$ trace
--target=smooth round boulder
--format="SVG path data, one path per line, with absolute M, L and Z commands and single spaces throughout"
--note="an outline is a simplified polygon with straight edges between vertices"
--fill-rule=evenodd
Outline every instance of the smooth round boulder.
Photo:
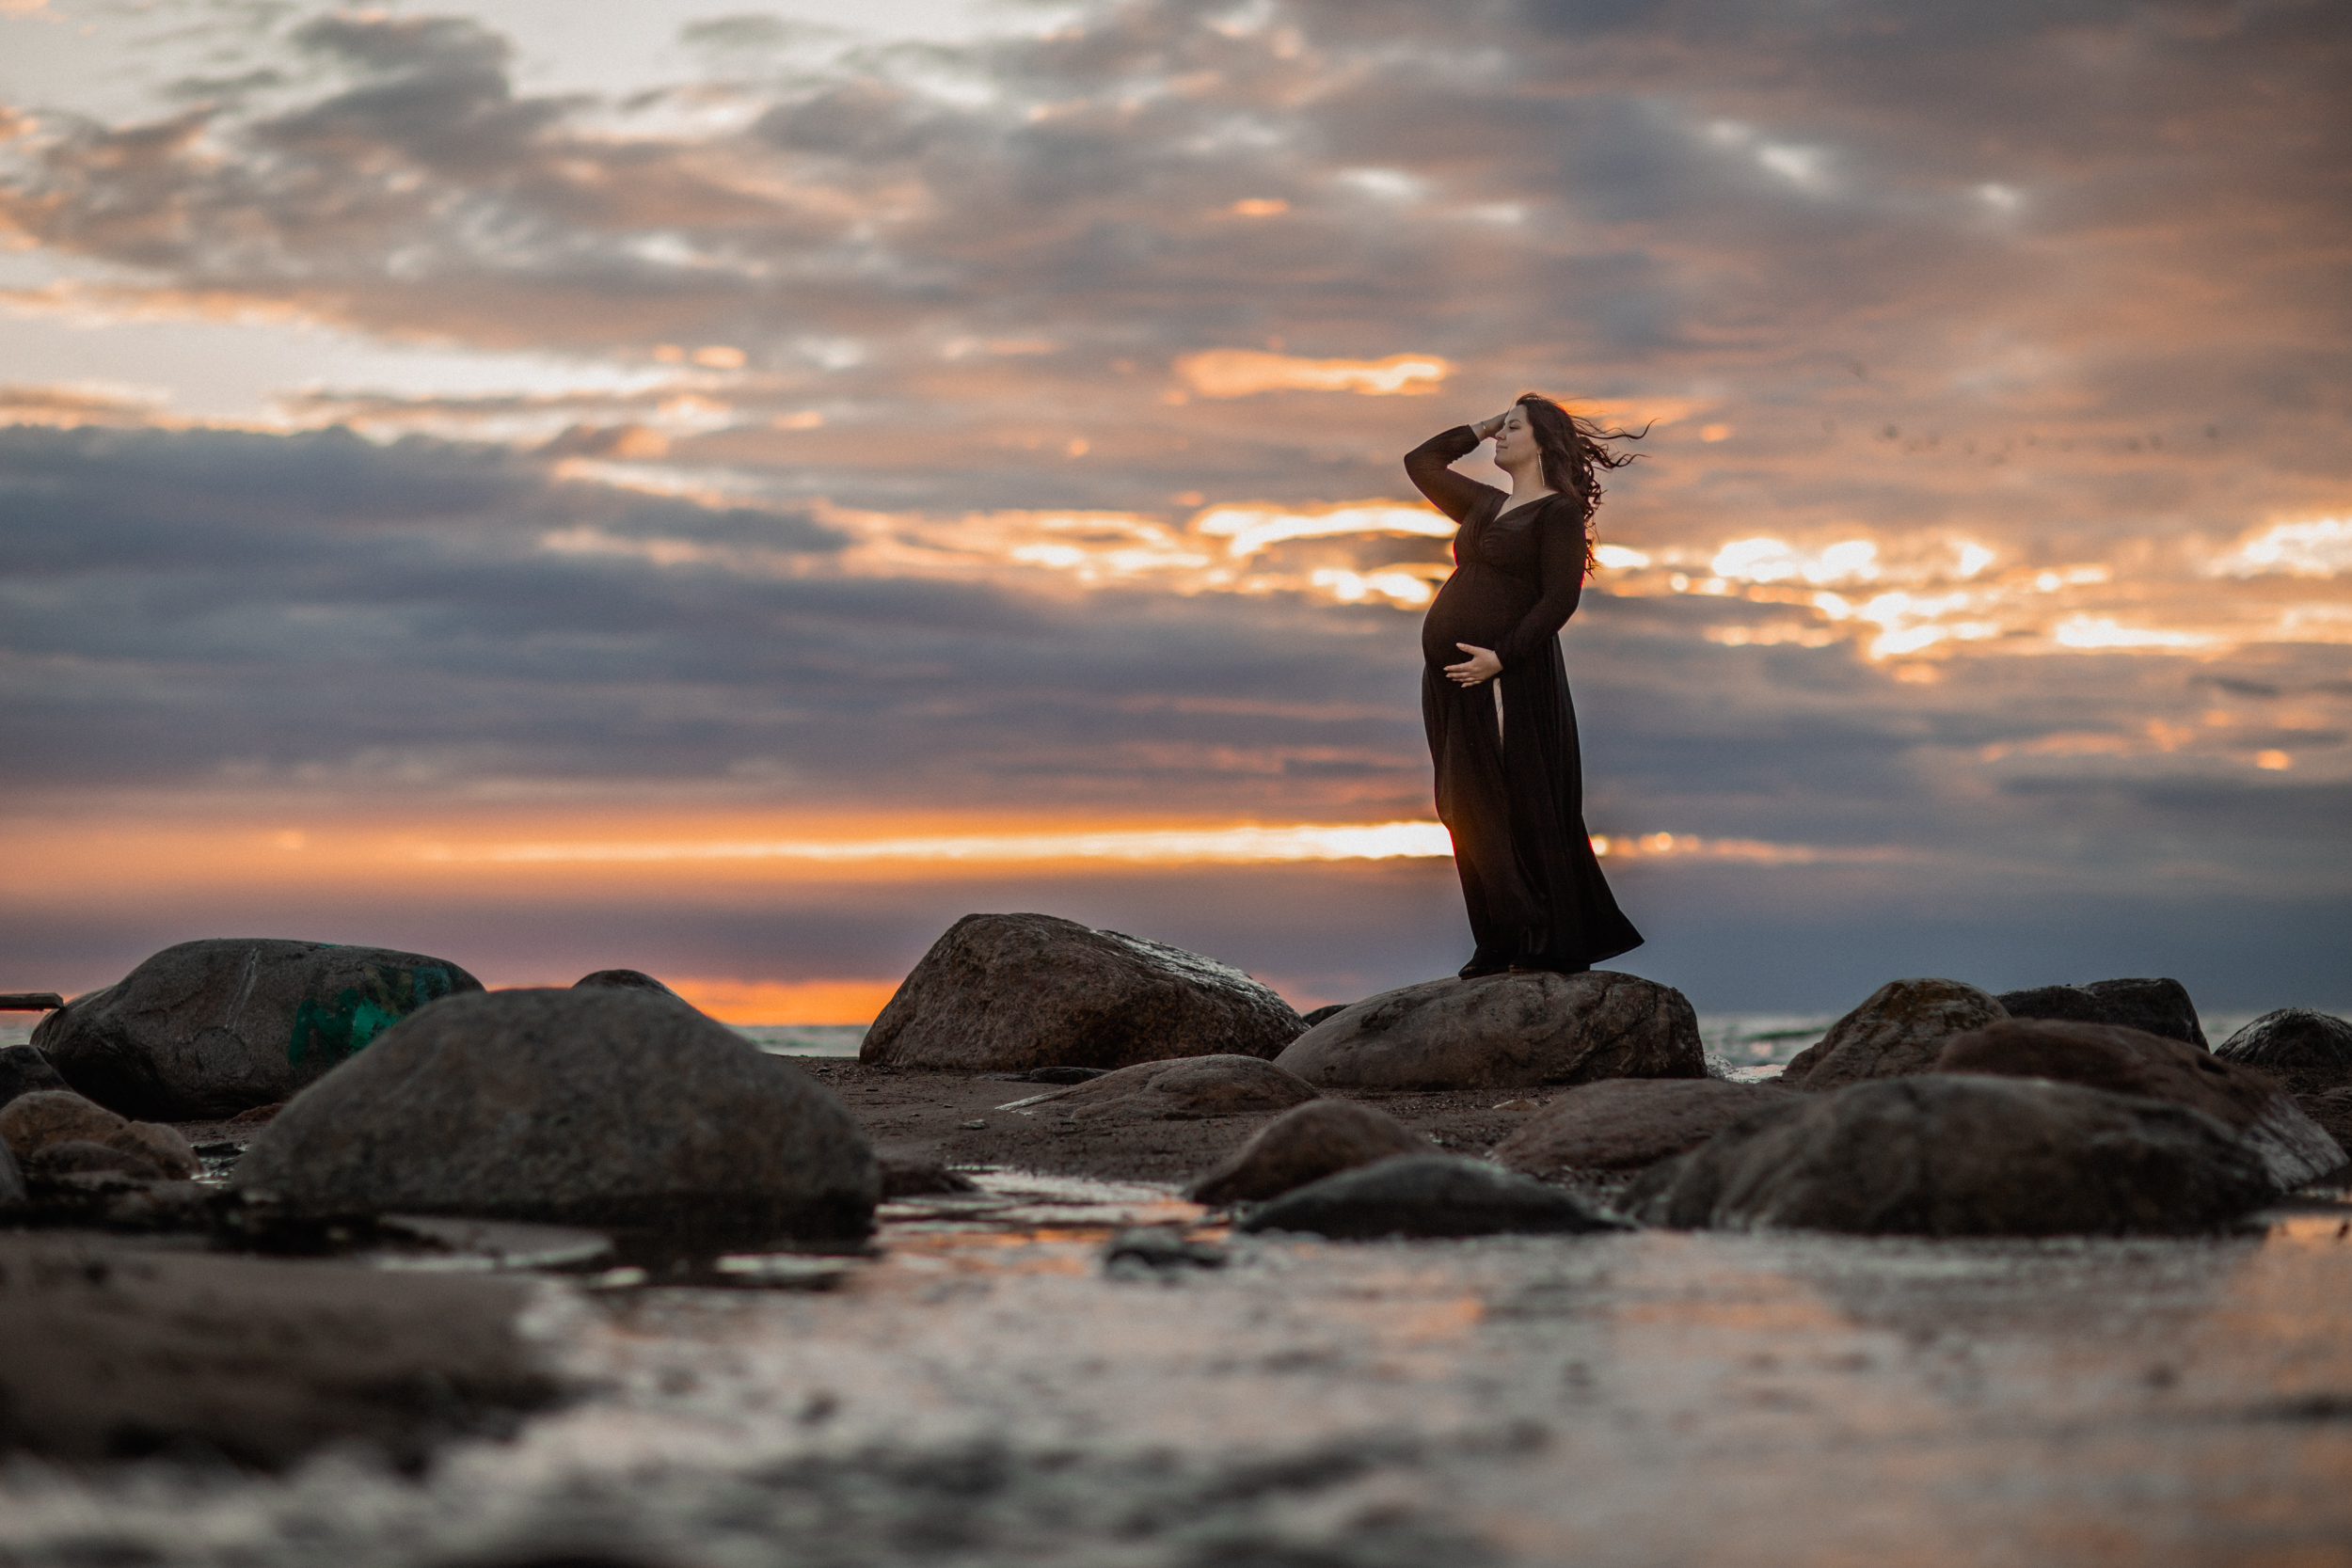
M 1974 986 L 1949 979 L 1917 978 L 1889 982 L 1836 1022 L 1823 1039 L 1795 1055 L 1775 1081 L 1784 1087 L 1818 1092 L 1866 1081 L 1929 1071 L 1944 1043 L 1953 1036 L 2008 1017 L 1999 1000 Z
M 70 1090 L 49 1090 L 24 1095 L 0 1108 L 0 1138 L 19 1160 L 29 1164 L 50 1147 L 66 1142 L 84 1141 L 126 1152 L 152 1164 L 172 1177 L 191 1177 L 200 1170 L 200 1161 L 178 1129 L 158 1123 L 131 1121 Z
M 1653 1167 L 1625 1195 L 1625 1208 L 1647 1223 L 1682 1228 L 1796 1229 L 1942 1237 L 2172 1234 L 2210 1231 L 2269 1200 L 2275 1191 L 2260 1158 L 2221 1121 L 2187 1106 L 2062 1083 L 1931 1072 L 1791 1098 L 1745 1117 L 1691 1153 Z
M 861 1063 L 987 1072 L 1060 1066 L 1115 1069 L 1173 1058 L 1225 1053 L 1271 1059 L 1305 1028 L 1297 1014 L 1275 992 L 1237 969 L 1179 948 L 1046 914 L 967 914 L 942 936 L 908 975 L 868 1030 L 860 1050 Z
M 573 989 L 611 989 L 630 990 L 675 997 L 676 993 L 658 979 L 641 971 L 620 968 L 592 972 L 573 983 Z
M 1038 1101 L 1075 1119 L 1200 1119 L 1207 1117 L 1284 1110 L 1317 1098 L 1317 1089 L 1276 1065 L 1257 1057 L 1220 1054 L 1138 1064 L 1089 1080 Z
M 260 1134 L 234 1169 L 231 1185 L 296 1215 L 456 1214 L 657 1231 L 680 1247 L 797 1239 L 830 1243 L 866 1236 L 881 1186 L 875 1160 L 855 1120 L 823 1086 L 679 1001 L 630 990 L 517 990 L 451 998 L 396 1025 L 360 1055 L 295 1098 Z
M 2255 1069 L 2219 1058 L 2198 1046 L 2118 1025 L 2040 1020 L 2008 1020 L 1952 1037 L 1938 1055 L 1933 1070 L 2054 1080 L 2190 1106 L 2230 1127 L 2257 1153 L 2280 1191 L 2291 1190 L 2344 1165 L 2345 1152 L 2275 1080 Z
M 2310 1008 L 2285 1008 L 2263 1015 L 2234 1033 L 2213 1053 L 2219 1059 L 2265 1071 L 2297 1095 L 2319 1096 L 2340 1087 L 2352 1086 L 2352 1022 Z
M 1578 974 L 1504 974 L 1466 980 L 1450 978 L 1402 988 L 1357 1003 L 1303 1034 L 1276 1058 L 1277 1064 L 1325 1089 L 1486 1089 L 1572 1085 L 1616 1077 L 1700 1078 L 1708 1075 L 1694 1012 L 1680 991 L 1618 971 Z
M 40 1052 L 28 1044 L 0 1048 L 0 1107 L 26 1093 L 52 1090 L 68 1090 L 70 1086 Z
M 209 939 L 177 944 L 151 956 L 116 985 L 75 998 L 41 1021 L 31 1039 L 73 1089 L 126 1116 L 159 1120 L 214 1119 L 287 1099 L 348 1059 L 414 1010 L 442 997 L 483 990 L 480 981 L 449 960 L 394 950 L 272 939 Z
M 140 1154 L 90 1141 L 75 1139 L 47 1144 L 26 1163 L 26 1168 L 38 1178 L 95 1174 L 117 1175 L 142 1181 L 160 1181 L 167 1175 L 162 1167 Z
M 2187 1042 L 2202 1050 L 2207 1044 L 2194 1004 L 2182 982 L 2171 978 L 2121 978 L 2094 982 L 2082 986 L 2056 985 L 2001 993 L 1997 999 L 2010 1017 L 2117 1024 Z
M 1474 1159 L 1434 1153 L 1403 1154 L 1324 1178 L 1291 1191 L 1250 1213 L 1236 1228 L 1248 1232 L 1304 1232 L 1337 1240 L 1377 1240 L 1391 1238 L 1447 1238 L 1514 1233 L 1574 1233 L 1625 1228 L 1570 1194 Z
M 1264 1201 L 1325 1177 L 1400 1154 L 1429 1152 L 1427 1140 L 1378 1108 L 1348 1101 L 1317 1099 L 1296 1105 L 1267 1125 L 1225 1162 L 1195 1181 L 1185 1193 L 1193 1201 L 1214 1205 Z
M 1571 1170 L 1636 1170 L 1700 1146 L 1721 1130 L 1760 1107 L 1786 1100 L 1791 1092 L 1768 1084 L 1732 1082 L 1711 1078 L 1697 1080 L 1611 1080 L 1574 1087 L 1542 1109 L 1489 1152 L 1489 1158 L 1507 1168 L 1538 1177 Z

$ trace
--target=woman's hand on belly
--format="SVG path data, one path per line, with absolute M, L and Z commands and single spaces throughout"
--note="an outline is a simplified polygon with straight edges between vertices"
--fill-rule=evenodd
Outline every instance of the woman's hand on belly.
M 1465 661 L 1443 667 L 1446 676 L 1459 686 L 1467 688 L 1480 684 L 1501 673 L 1502 668 L 1499 658 L 1492 649 L 1458 642 L 1454 646 L 1472 656 Z

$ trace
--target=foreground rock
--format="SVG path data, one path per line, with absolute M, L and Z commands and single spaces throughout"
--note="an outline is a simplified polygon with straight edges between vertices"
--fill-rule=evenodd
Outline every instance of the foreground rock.
M 1784 1087 L 1814 1091 L 1930 1070 L 1944 1043 L 1954 1036 L 2008 1017 L 2001 1002 L 1979 988 L 1949 979 L 1923 978 L 1890 981 L 1835 1024 L 1823 1039 L 1794 1056 L 1777 1081 Z
M 1520 1129 L 1491 1150 L 1489 1158 L 1510 1169 L 1539 1177 L 1570 1170 L 1611 1171 L 1638 1169 L 1698 1147 L 1725 1127 L 1759 1108 L 1788 1100 L 1790 1092 L 1773 1085 L 1709 1080 L 1613 1080 L 1574 1087 L 1532 1117 Z
M 2081 987 L 2058 985 L 2003 993 L 1997 998 L 2010 1017 L 2122 1025 L 2203 1048 L 2208 1046 L 2193 1003 L 2182 983 L 2172 978 L 2122 978 L 2093 982 Z
M 74 999 L 39 1024 L 32 1040 L 73 1089 L 126 1116 L 157 1120 L 213 1119 L 289 1098 L 360 1051 L 407 1014 L 440 997 L 482 990 L 480 981 L 447 960 L 399 951 L 273 939 L 213 939 L 181 943 L 151 956 L 118 984 Z
M 1427 1141 L 1381 1110 L 1351 1101 L 1318 1099 L 1297 1105 L 1263 1129 L 1227 1161 L 1193 1183 L 1185 1195 L 1196 1202 L 1216 1205 L 1263 1201 L 1323 1178 L 1397 1155 L 1428 1152 Z
M 28 1162 L 51 1145 L 82 1140 L 125 1152 L 155 1164 L 162 1173 L 174 1177 L 194 1176 L 201 1165 L 183 1135 L 171 1126 L 131 1121 L 72 1091 L 49 1090 L 25 1094 L 0 1108 L 0 1142 L 5 1142 L 20 1163 Z
M 1275 1064 L 1251 1056 L 1223 1054 L 1140 1064 L 1113 1071 L 1071 1087 L 1040 1102 L 1073 1119 L 1196 1119 L 1208 1117 L 1285 1110 L 1317 1098 L 1317 1089 Z
M 561 1388 L 513 1324 L 537 1292 L 528 1282 L 147 1251 L 89 1239 L 0 1235 L 0 1343 L 39 1353 L 0 1355 L 0 1446 L 85 1464 L 169 1451 L 278 1469 L 327 1442 L 360 1440 L 412 1468 L 443 1438 L 509 1433 L 524 1413 L 555 1402 Z
M 1457 1237 L 1510 1233 L 1569 1233 L 1623 1228 L 1620 1225 L 1564 1191 L 1475 1160 L 1433 1153 L 1404 1154 L 1321 1179 L 1286 1194 L 1253 1212 L 1237 1227 L 1242 1230 L 1304 1232 L 1340 1240 Z
M 19 1165 L 11 1151 L 5 1143 L 0 1143 L 0 1214 L 9 1213 L 24 1208 L 28 1200 L 27 1188 Z
M 29 1045 L 19 1045 L 0 1049 L 0 1107 L 24 1094 L 46 1090 L 64 1090 L 70 1087 L 40 1051 Z
M 1455 1089 L 1513 1088 L 1585 1083 L 1615 1077 L 1705 1078 L 1705 1058 L 1692 1008 L 1680 992 L 1637 976 L 1597 970 L 1582 974 L 1507 974 L 1470 980 L 1445 979 L 1400 989 L 1352 1005 L 1299 1037 L 1277 1058 L 1278 1064 L 1322 1088 Z
M 1170 1058 L 1231 1053 L 1271 1059 L 1305 1028 L 1302 1020 L 1279 995 L 1237 969 L 1171 946 L 1041 914 L 973 914 L 961 920 L 936 942 L 877 1017 L 860 1050 L 860 1061 L 869 1065 L 942 1068 L 970 1072 L 1022 1070 L 1057 1065 L 1113 1069 Z
M 880 1192 L 876 1164 L 861 1131 L 829 1091 L 680 1002 L 630 990 L 521 990 L 451 999 L 397 1026 L 342 1069 L 300 1095 L 259 1134 L 231 1177 L 248 1199 L 273 1200 L 290 1213 L 321 1216 L 404 1212 L 472 1215 L 657 1231 L 681 1247 L 795 1237 L 826 1242 L 865 1236 Z
M 2345 1152 L 2273 1079 L 2257 1069 L 2217 1058 L 2201 1047 L 2117 1025 L 2033 1020 L 2010 1020 L 1953 1037 L 1937 1058 L 1936 1071 L 2055 1080 L 2185 1105 L 2204 1113 L 2235 1132 L 2259 1157 L 2279 1190 L 2291 1190 L 2345 1164 Z
M 2318 1097 L 2352 1085 L 2352 1022 L 2311 1008 L 2284 1008 L 2261 1016 L 2233 1034 L 2214 1053 L 2218 1059 L 2265 1071 L 2297 1096 Z
M 1934 1072 L 1857 1085 L 1769 1107 L 1735 1123 L 1697 1150 L 1654 1168 L 1626 1195 L 1628 1212 L 1649 1223 L 1686 1228 L 1788 1228 L 1934 1237 L 2174 1234 L 2211 1230 L 2269 1199 L 2275 1190 L 2260 1157 L 2220 1121 L 2189 1107 L 2060 1083 Z

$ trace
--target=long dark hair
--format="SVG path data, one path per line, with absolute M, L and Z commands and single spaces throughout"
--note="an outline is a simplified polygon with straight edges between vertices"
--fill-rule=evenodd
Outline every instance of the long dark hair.
M 1595 538 L 1592 522 L 1602 494 L 1598 471 L 1624 467 L 1644 454 L 1618 451 L 1605 443 L 1619 440 L 1641 440 L 1648 432 L 1647 424 L 1640 434 L 1602 428 L 1597 423 L 1570 413 L 1554 401 L 1536 392 L 1522 392 L 1515 404 L 1525 410 L 1527 421 L 1537 441 L 1545 483 L 1555 491 L 1573 496 L 1580 501 L 1586 538 L 1588 572 L 1597 564 L 1593 556 Z

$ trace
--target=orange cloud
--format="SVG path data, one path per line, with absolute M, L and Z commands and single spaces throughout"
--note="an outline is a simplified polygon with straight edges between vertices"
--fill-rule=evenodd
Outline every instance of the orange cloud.
M 1228 399 L 1278 390 L 1349 391 L 1366 395 L 1413 395 L 1431 392 L 1453 372 L 1454 365 L 1439 356 L 1425 355 L 1394 355 L 1379 360 L 1311 359 L 1253 350 L 1219 349 L 1181 356 L 1173 370 L 1196 394 L 1214 399 Z

